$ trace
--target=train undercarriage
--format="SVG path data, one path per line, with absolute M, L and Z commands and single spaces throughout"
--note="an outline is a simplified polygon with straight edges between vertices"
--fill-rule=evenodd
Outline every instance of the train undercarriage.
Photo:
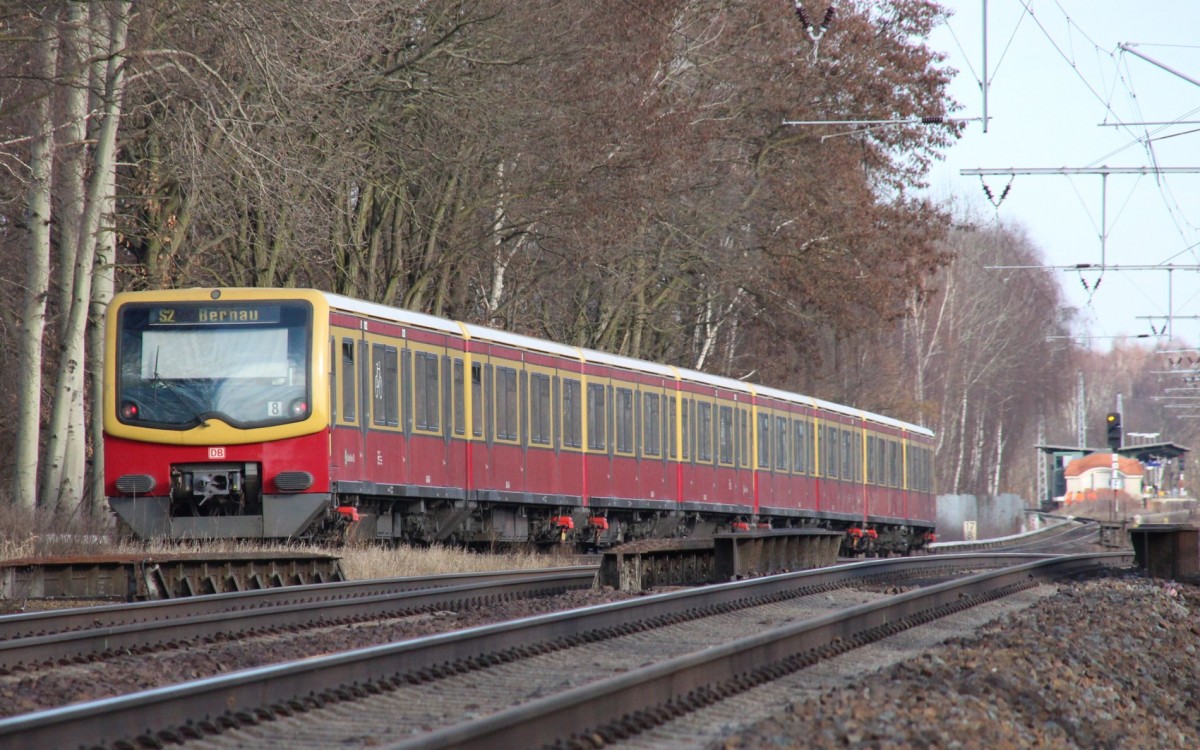
M 375 541 L 414 544 L 444 544 L 486 548 L 516 544 L 545 547 L 568 546 L 591 552 L 637 540 L 696 538 L 755 529 L 819 529 L 845 533 L 841 554 L 846 557 L 904 555 L 921 550 L 934 539 L 932 527 L 891 519 L 867 519 L 835 514 L 752 514 L 735 510 L 713 511 L 592 506 L 588 507 L 453 500 L 397 500 L 362 497 L 340 498 L 324 533 L 359 542 Z
M 111 497 L 113 510 L 134 535 L 143 538 L 207 539 L 226 538 L 295 539 L 323 542 L 371 542 L 426 545 L 441 544 L 488 548 L 507 545 L 564 546 L 596 551 L 636 540 L 698 538 L 753 529 L 818 529 L 844 532 L 841 556 L 884 556 L 917 552 L 933 541 L 932 526 L 901 519 L 863 517 L 859 515 L 786 511 L 753 513 L 735 506 L 681 508 L 672 502 L 660 500 L 646 508 L 624 499 L 593 499 L 588 507 L 552 496 L 485 497 L 477 500 L 452 496 L 463 492 L 424 488 L 362 487 L 370 492 L 264 494 L 255 464 L 174 465 L 169 497 Z M 295 490 L 307 489 L 302 475 L 293 478 Z

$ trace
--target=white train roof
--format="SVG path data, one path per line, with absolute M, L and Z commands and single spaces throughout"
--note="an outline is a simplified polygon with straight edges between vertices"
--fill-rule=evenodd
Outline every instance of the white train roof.
M 678 377 L 684 381 L 711 386 L 748 395 L 757 395 L 828 411 L 871 422 L 932 437 L 932 430 L 889 417 L 771 387 L 752 384 L 731 378 L 661 364 L 610 353 L 570 346 L 534 337 L 468 323 L 461 323 L 432 315 L 360 300 L 332 293 L 324 293 L 332 307 L 402 324 L 458 335 L 466 334 L 472 339 L 538 352 L 583 362 L 599 364 L 673 379 Z

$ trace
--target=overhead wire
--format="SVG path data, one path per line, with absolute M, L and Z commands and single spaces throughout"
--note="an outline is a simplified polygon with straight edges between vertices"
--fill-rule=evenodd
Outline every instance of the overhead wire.
M 1111 115 L 1114 123 L 1127 130 L 1135 138 L 1132 142 L 1094 161 L 1090 166 L 1095 166 L 1135 145 L 1141 145 L 1154 170 L 1155 180 L 1163 205 L 1182 239 L 1187 242 L 1188 238 L 1180 222 L 1195 230 L 1165 176 L 1159 171 L 1160 161 L 1154 145 L 1155 137 L 1170 125 L 1165 125 L 1153 131 L 1143 125 L 1144 133 L 1139 135 L 1128 125 L 1124 125 L 1125 120 L 1115 109 L 1113 100 L 1118 82 L 1124 86 L 1134 112 L 1141 110 L 1132 74 L 1123 53 L 1120 59 L 1115 54 L 1100 47 L 1070 15 L 1059 0 L 1053 0 L 1055 5 L 1066 21 L 1069 36 L 1066 49 L 1051 33 L 1047 26 L 1034 14 L 1031 0 L 1017 0 L 1023 9 L 1022 18 L 1027 13 L 1053 48 L 1068 65 L 1090 93 L 1104 106 L 1106 123 Z M 1074 46 L 1074 33 L 1077 33 L 1091 45 L 1097 57 L 1098 69 L 1103 70 L 1102 57 L 1113 59 L 1116 77 L 1112 79 L 1108 98 L 1104 97 L 1080 70 Z M 1184 250 L 1197 257 L 1196 244 L 1192 243 Z M 1143 296 L 1151 298 L 1139 284 L 1133 283 L 1134 288 Z M 1131 190 L 1120 212 L 1127 208 L 1134 195 Z M 1177 45 L 1193 49 L 1198 45 Z M 1095 226 L 1094 220 L 1089 214 L 1089 221 Z

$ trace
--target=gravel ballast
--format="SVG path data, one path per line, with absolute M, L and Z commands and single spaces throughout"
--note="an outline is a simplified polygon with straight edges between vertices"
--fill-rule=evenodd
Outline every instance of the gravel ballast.
M 784 712 L 710 744 L 712 750 L 743 750 L 777 748 L 946 748 L 1003 750 L 1007 748 L 1198 748 L 1200 740 L 1200 587 L 1146 579 L 1130 573 L 1115 573 L 1110 577 L 1064 584 L 1059 593 L 916 658 L 811 699 L 794 701 Z

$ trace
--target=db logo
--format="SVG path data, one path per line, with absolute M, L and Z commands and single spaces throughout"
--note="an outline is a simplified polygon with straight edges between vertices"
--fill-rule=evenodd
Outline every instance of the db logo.
M 208 459 L 224 459 L 226 456 L 226 447 L 208 447 Z

